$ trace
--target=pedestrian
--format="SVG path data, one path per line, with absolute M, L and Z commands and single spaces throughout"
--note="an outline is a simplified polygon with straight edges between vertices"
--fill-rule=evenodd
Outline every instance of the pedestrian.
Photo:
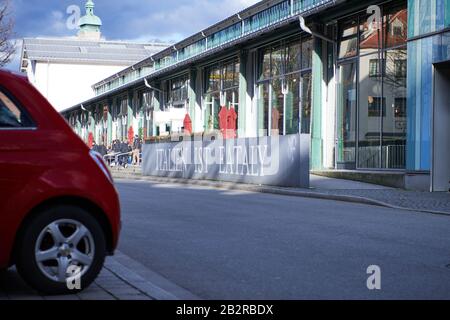
M 131 148 L 128 144 L 127 142 L 121 142 L 120 145 L 120 153 L 121 155 L 119 157 L 119 165 L 123 166 L 125 169 L 128 165 L 128 161 L 129 153 Z
M 140 139 L 138 135 L 136 135 L 134 139 L 133 145 L 132 156 L 132 161 L 133 165 L 139 165 L 140 163 L 140 158 L 141 146 L 142 144 Z
M 115 160 L 114 162 L 114 166 L 118 166 L 120 161 L 118 154 L 120 153 L 120 149 L 119 140 L 117 140 L 117 139 L 113 141 L 112 150 L 112 151 L 114 155 Z

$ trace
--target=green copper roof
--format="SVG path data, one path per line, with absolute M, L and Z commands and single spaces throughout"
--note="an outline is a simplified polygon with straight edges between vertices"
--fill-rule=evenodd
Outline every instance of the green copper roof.
M 86 11 L 86 15 L 80 18 L 79 22 L 79 26 L 82 27 L 86 26 L 87 27 L 99 27 L 103 24 L 102 23 L 100 18 L 94 15 L 94 9 L 95 5 L 93 1 L 92 0 L 88 0 L 85 5 Z

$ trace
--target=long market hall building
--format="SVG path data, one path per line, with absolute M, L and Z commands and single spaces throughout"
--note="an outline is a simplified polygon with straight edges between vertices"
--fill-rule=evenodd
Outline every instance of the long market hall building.
M 381 1 L 341 0 L 264 0 L 216 24 L 93 85 L 96 96 L 62 112 L 77 133 L 87 142 L 90 133 L 98 144 L 110 145 L 114 139 L 127 140 L 130 128 L 149 143 L 181 133 L 188 114 L 194 136 L 220 129 L 219 113 L 222 106 L 235 109 L 237 137 L 307 133 L 311 135 L 310 169 L 318 174 L 356 179 L 410 189 L 448 192 L 450 176 L 450 0 L 401 0 Z

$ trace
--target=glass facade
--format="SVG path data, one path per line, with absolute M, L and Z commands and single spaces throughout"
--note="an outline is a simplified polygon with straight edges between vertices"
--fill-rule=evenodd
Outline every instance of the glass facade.
M 295 40 L 279 42 L 259 50 L 257 81 L 258 105 L 258 136 L 269 135 L 304 133 L 310 133 L 311 113 L 312 79 L 311 75 L 312 59 L 312 39 Z
M 300 39 L 298 25 L 285 26 L 280 34 L 269 29 L 266 34 L 227 52 L 235 58 L 230 59 L 214 54 L 207 57 L 208 50 L 276 23 L 327 1 L 279 1 L 239 21 L 235 20 L 222 29 L 211 30 L 191 44 L 168 55 L 155 63 L 161 68 L 202 53 L 202 62 L 169 71 L 150 77 L 162 91 L 142 93 L 143 126 L 147 137 L 158 134 L 153 111 L 169 109 L 189 112 L 194 133 L 220 130 L 219 113 L 222 107 L 234 108 L 238 114 L 239 132 L 246 136 L 306 133 L 311 133 L 311 160 L 313 169 L 390 170 L 428 172 L 431 168 L 433 97 L 433 65 L 450 59 L 450 0 L 421 0 L 387 1 L 380 5 L 382 20 L 374 29 L 365 10 L 371 1 L 361 1 L 354 13 L 336 21 L 327 21 L 326 11 L 317 13 L 324 23 L 323 33 L 338 40 L 336 45 L 317 39 Z M 111 105 L 112 131 L 117 138 L 127 137 L 122 125 L 126 112 L 122 107 L 124 91 L 113 96 Z M 89 113 L 71 114 L 70 124 L 86 139 L 95 125 L 105 125 L 95 120 L 93 111 Z M 127 96 L 131 96 L 134 90 L 145 90 L 141 82 L 130 87 Z M 126 77 L 114 80 L 119 84 L 130 79 Z M 99 106 L 97 101 L 89 110 Z
M 406 111 L 407 49 L 406 44 L 408 31 L 407 10 L 406 4 L 393 7 L 382 7 L 383 19 L 380 28 L 371 28 L 365 13 L 341 22 L 339 26 L 340 33 L 338 68 L 339 81 L 338 88 L 336 160 L 338 168 L 399 169 L 405 168 L 406 162 Z

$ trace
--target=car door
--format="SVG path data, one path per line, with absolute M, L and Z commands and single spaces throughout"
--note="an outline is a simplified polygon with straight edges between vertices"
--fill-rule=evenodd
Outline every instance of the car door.
M 7 223 L 6 218 L 10 219 L 11 209 L 18 205 L 16 196 L 27 183 L 35 174 L 37 169 L 34 161 L 37 149 L 39 151 L 39 145 L 35 138 L 37 129 L 36 125 L 27 112 L 14 96 L 4 88 L 0 87 L 0 223 Z

